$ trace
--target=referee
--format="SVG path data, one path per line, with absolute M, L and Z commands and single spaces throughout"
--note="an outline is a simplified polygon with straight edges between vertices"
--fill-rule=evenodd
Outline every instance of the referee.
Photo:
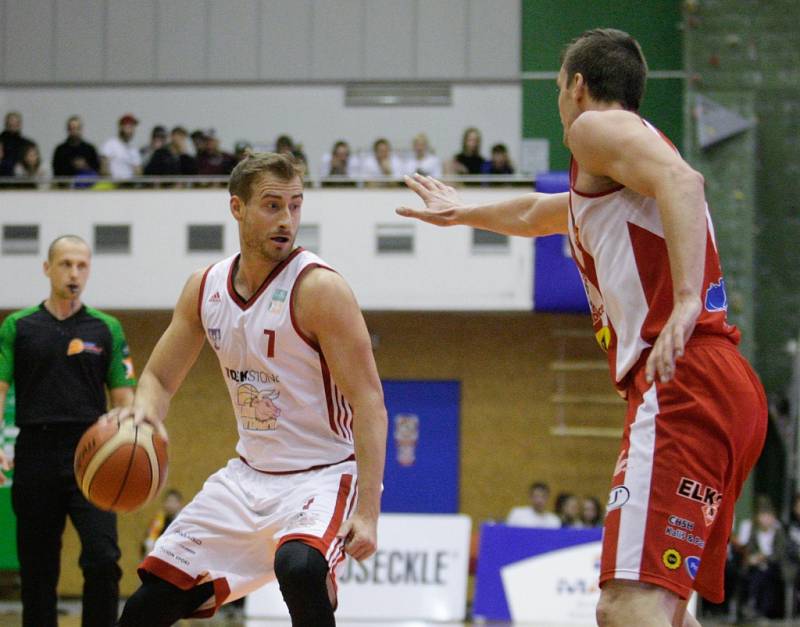
M 57 585 L 60 569 L 60 551 L 67 514 L 81 538 L 80 566 L 84 577 L 82 627 L 110 627 L 116 623 L 121 572 L 117 562 L 120 556 L 115 515 L 95 508 L 82 495 L 73 476 L 73 455 L 80 436 L 107 409 L 106 386 L 113 406 L 132 404 L 135 379 L 123 330 L 117 319 L 82 304 L 81 296 L 90 272 L 91 250 L 82 238 L 67 234 L 51 242 L 43 269 L 51 284 L 50 296 L 41 304 L 10 314 L 0 326 L 0 417 L 11 382 L 16 390 L 16 423 L 19 428 L 14 460 L 15 475 L 12 487 L 12 505 L 17 518 L 17 546 L 19 555 L 24 627 L 57 627 Z M 0 468 L 9 469 L 10 462 L 0 449 Z M 6 481 L 0 471 L 0 483 Z

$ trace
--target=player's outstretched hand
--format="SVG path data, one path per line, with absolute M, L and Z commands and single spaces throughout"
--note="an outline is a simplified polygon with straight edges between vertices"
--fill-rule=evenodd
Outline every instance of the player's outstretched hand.
M 366 559 L 374 553 L 377 547 L 377 521 L 354 513 L 351 517 L 343 522 L 336 536 L 345 540 L 344 548 L 346 553 L 359 561 Z
M 10 471 L 13 467 L 13 461 L 7 457 L 2 449 L 0 449 L 0 486 L 5 484 L 6 478 L 2 471 Z
M 396 209 L 396 213 L 401 216 L 415 218 L 439 226 L 450 226 L 461 224 L 460 220 L 465 208 L 461 199 L 455 189 L 432 177 L 416 174 L 412 176 L 404 176 L 404 183 L 415 192 L 425 203 L 425 209 L 412 208 L 404 206 Z
M 676 302 L 671 314 L 661 332 L 646 362 L 646 377 L 648 384 L 657 379 L 664 384 L 674 377 L 676 366 L 676 360 L 683 356 L 686 344 L 691 336 L 702 307 L 702 302 L 698 297 L 680 299 Z

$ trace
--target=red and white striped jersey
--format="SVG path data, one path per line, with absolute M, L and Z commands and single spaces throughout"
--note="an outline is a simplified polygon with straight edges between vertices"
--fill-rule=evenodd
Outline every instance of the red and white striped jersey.
M 595 335 L 600 346 L 607 351 L 612 378 L 619 389 L 627 388 L 628 377 L 645 358 L 671 313 L 673 304 L 673 289 L 666 244 L 659 210 L 655 199 L 641 195 L 621 185 L 603 193 L 583 193 L 575 188 L 579 165 L 573 160 L 570 167 L 569 236 L 573 256 L 580 271 L 590 304 Z M 710 215 L 706 206 L 708 230 L 703 284 L 701 297 L 704 305 L 695 328 L 694 335 L 723 335 L 738 343 L 739 333 L 737 328 L 726 323 L 727 298 Z M 642 120 L 647 127 L 672 145 L 655 127 Z
M 331 268 L 312 252 L 297 248 L 273 270 L 250 299 L 244 300 L 233 288 L 233 275 L 239 261 L 238 254 L 210 266 L 202 280 L 199 299 L 199 313 L 208 341 L 216 353 L 232 402 L 238 425 L 239 438 L 236 451 L 253 468 L 267 472 L 294 472 L 337 463 L 353 457 L 352 409 L 333 380 L 319 346 L 303 335 L 296 323 L 292 307 L 293 291 L 306 270 L 316 267 Z

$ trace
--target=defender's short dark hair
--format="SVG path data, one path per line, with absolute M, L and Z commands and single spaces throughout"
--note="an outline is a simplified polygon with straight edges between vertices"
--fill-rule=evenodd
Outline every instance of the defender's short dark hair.
M 543 490 L 549 494 L 550 490 L 549 485 L 541 481 L 537 481 L 532 483 L 529 488 L 529 494 L 537 490 Z
M 297 177 L 303 178 L 304 168 L 291 154 L 267 153 L 255 153 L 242 159 L 235 167 L 230 176 L 228 187 L 231 196 L 237 196 L 247 203 L 253 190 L 253 183 L 264 174 L 272 175 L 282 181 L 288 182 Z
M 562 55 L 562 65 L 565 71 L 568 85 L 576 73 L 580 73 L 586 82 L 589 93 L 594 99 L 604 102 L 618 102 L 627 110 L 638 112 L 645 91 L 647 65 L 639 43 L 628 33 L 615 29 L 605 28 L 586 31 L 568 45 Z

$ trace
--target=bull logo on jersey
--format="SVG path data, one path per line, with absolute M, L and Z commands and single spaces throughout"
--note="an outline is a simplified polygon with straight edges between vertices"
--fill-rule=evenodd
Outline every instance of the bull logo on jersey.
M 705 309 L 710 312 L 714 312 L 727 311 L 728 306 L 724 278 L 720 278 L 718 282 L 710 284 L 706 290 L 705 299 Z
M 239 416 L 244 428 L 248 430 L 259 431 L 275 430 L 282 410 L 276 406 L 274 402 L 280 396 L 280 392 L 272 388 L 264 390 L 259 390 L 251 384 L 247 383 L 237 387 L 237 404 L 239 411 Z
M 589 302 L 591 311 L 593 328 L 595 329 L 595 336 L 598 343 L 604 351 L 608 351 L 611 343 L 611 333 L 603 299 L 599 291 L 585 276 L 581 275 Z

